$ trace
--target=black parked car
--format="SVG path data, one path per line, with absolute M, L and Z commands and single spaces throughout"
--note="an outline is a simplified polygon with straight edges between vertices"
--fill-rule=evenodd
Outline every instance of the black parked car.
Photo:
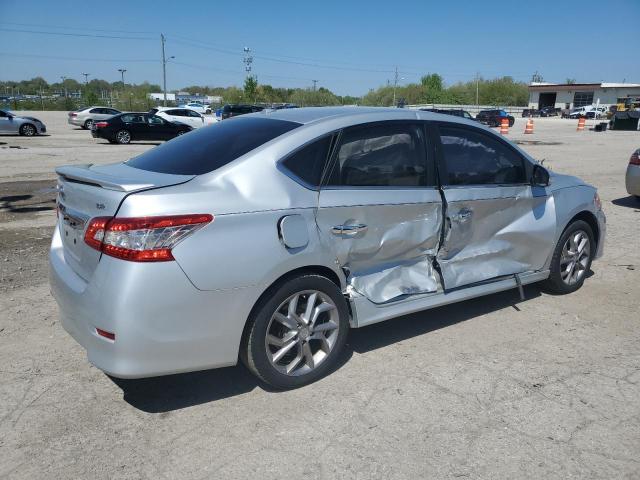
M 172 123 L 162 118 L 149 113 L 123 113 L 125 114 L 116 115 L 106 120 L 94 122 L 92 126 L 91 133 L 94 138 L 103 138 L 112 143 L 128 144 L 132 141 L 143 140 L 169 140 L 190 131 L 194 128 L 181 123 Z
M 233 104 L 228 104 L 223 107 L 221 111 L 221 120 L 245 114 L 258 112 L 264 110 L 264 107 L 260 106 L 253 105 Z
M 562 109 L 554 107 L 549 106 L 541 108 L 540 111 L 540 116 L 542 117 L 559 116 L 561 110 Z
M 522 112 L 522 118 L 537 117 L 541 116 L 540 115 L 540 111 L 534 108 L 530 108 L 532 109 L 524 109 Z
M 502 118 L 507 118 L 509 122 L 509 127 L 513 126 L 515 121 L 514 116 L 508 115 L 506 111 L 498 109 L 493 110 L 483 110 L 478 113 L 475 119 L 480 122 L 488 125 L 492 127 L 500 126 Z
M 456 116 L 464 118 L 471 120 L 475 120 L 467 111 L 460 109 L 435 109 L 423 108 L 419 110 L 443 114 Z

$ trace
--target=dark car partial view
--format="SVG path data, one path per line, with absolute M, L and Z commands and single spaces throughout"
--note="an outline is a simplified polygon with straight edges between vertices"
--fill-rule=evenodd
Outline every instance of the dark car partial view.
M 261 106 L 242 104 L 228 104 L 223 107 L 221 111 L 221 118 L 222 120 L 233 117 L 246 114 L 259 112 L 265 109 Z
M 549 106 L 541 108 L 540 111 L 540 117 L 544 117 L 559 116 L 561 109 L 555 107 Z
M 442 114 L 455 116 L 463 118 L 470 120 L 475 120 L 475 118 L 471 116 L 468 112 L 462 109 L 435 109 L 423 108 L 422 111 L 427 111 Z
M 476 120 L 491 127 L 495 127 L 500 126 L 502 119 L 504 118 L 508 119 L 509 123 L 509 127 L 512 127 L 516 119 L 512 116 L 507 114 L 506 110 L 496 109 L 494 110 L 483 110 L 478 113 L 476 117 Z
M 529 108 L 527 109 L 523 109 L 522 114 L 522 118 L 538 117 L 542 115 L 540 115 L 540 110 L 533 108 Z
M 93 123 L 91 131 L 93 137 L 106 139 L 111 143 L 127 144 L 132 141 L 145 140 L 170 140 L 194 129 L 192 127 L 184 124 L 170 122 L 156 115 L 148 113 L 125 113 L 111 117 L 107 120 L 99 121 Z

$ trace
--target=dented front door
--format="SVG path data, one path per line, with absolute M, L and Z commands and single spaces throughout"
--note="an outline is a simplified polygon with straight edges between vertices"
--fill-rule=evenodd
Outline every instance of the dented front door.
M 451 289 L 504 276 L 542 269 L 553 248 L 556 223 L 554 199 L 545 188 L 533 187 L 528 183 L 529 162 L 514 148 L 494 135 L 476 128 L 444 124 L 439 127 L 441 142 L 438 155 L 446 207 L 443 243 L 436 258 L 442 273 L 445 289 Z
M 432 264 L 438 249 L 442 223 L 442 205 L 440 193 L 435 185 L 431 156 L 426 154 L 423 125 L 419 123 L 386 122 L 348 129 L 342 133 L 330 175 L 320 192 L 316 219 L 322 241 L 333 251 L 337 263 L 345 272 L 351 288 L 375 303 L 385 303 L 406 295 L 438 291 L 439 283 Z

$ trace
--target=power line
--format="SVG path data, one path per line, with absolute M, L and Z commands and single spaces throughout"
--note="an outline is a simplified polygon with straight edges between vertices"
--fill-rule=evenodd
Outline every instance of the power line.
M 65 29 L 81 30 L 94 31 L 105 32 L 120 33 L 143 34 L 155 34 L 158 32 L 152 31 L 138 31 L 126 30 L 104 29 L 89 27 L 91 28 L 84 28 L 77 25 L 69 26 L 70 25 L 65 26 L 55 25 L 45 24 L 47 25 L 41 24 L 20 23 L 12 22 L 0 22 L 0 25 L 10 25 L 31 27 L 42 28 Z
M 82 57 L 77 57 L 57 56 L 47 55 L 29 54 L 23 53 L 19 54 L 6 52 L 0 52 L 0 56 L 23 57 L 29 57 L 47 59 L 59 60 L 82 61 L 110 62 L 115 63 L 122 63 L 126 62 L 133 63 L 158 63 L 160 60 L 142 59 L 106 59 Z
M 62 32 L 40 31 L 4 28 L 0 27 L 0 31 L 12 32 L 17 33 L 26 33 L 46 35 L 62 36 L 81 37 L 99 38 L 116 39 L 139 40 L 151 40 L 151 37 L 138 37 L 122 36 L 108 35 L 90 34 L 72 33 Z

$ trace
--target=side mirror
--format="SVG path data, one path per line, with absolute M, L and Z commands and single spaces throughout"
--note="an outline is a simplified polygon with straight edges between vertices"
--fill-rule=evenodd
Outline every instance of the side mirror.
M 544 187 L 548 186 L 550 181 L 550 177 L 549 173 L 545 168 L 540 165 L 536 164 L 533 168 L 533 172 L 531 178 L 531 185 L 534 186 Z

